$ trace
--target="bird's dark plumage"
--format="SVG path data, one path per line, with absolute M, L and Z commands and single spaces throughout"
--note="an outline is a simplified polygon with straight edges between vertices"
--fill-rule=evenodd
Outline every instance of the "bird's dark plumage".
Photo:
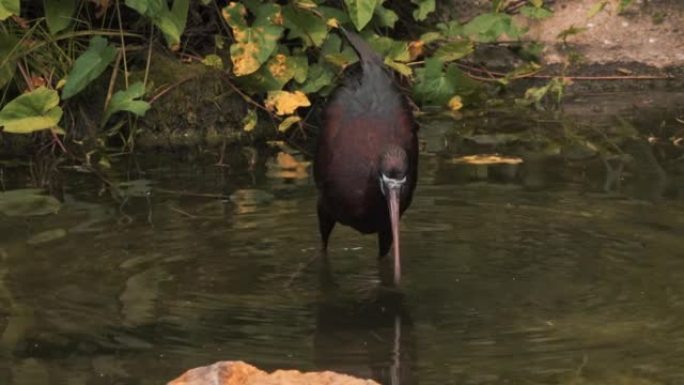
M 325 250 L 330 233 L 337 222 L 350 226 L 363 233 L 378 233 L 380 256 L 387 254 L 393 239 L 390 214 L 389 195 L 383 185 L 383 180 L 398 186 L 396 192 L 399 204 L 397 219 L 410 205 L 417 178 L 418 147 L 417 136 L 417 126 L 405 97 L 396 86 L 392 75 L 384 65 L 382 58 L 369 47 L 362 38 L 355 34 L 341 30 L 359 56 L 360 71 L 352 71 L 329 99 L 323 113 L 323 126 L 319 138 L 314 165 L 314 176 L 319 192 L 318 213 L 320 230 Z M 392 181 L 400 181 L 405 177 L 400 186 Z

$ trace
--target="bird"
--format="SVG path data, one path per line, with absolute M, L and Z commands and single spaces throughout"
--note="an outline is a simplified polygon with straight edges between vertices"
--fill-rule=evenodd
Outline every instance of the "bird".
M 314 179 L 318 192 L 317 210 L 322 252 L 326 256 L 330 234 L 337 223 L 351 227 L 363 234 L 378 234 L 379 257 L 386 257 L 393 243 L 394 284 L 399 286 L 401 274 L 399 220 L 411 203 L 418 178 L 418 128 L 407 98 L 396 84 L 393 74 L 385 65 L 382 57 L 371 48 L 359 35 L 340 27 L 339 29 L 359 57 L 359 66 L 345 70 L 341 84 L 333 91 L 322 110 L 322 122 L 314 158 Z

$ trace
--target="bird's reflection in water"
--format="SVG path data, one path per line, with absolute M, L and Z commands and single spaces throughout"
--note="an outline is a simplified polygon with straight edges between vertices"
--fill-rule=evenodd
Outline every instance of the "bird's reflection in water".
M 412 375 L 412 368 L 416 362 L 411 320 L 401 292 L 389 287 L 378 285 L 363 293 L 351 292 L 333 284 L 330 275 L 322 273 L 321 278 L 322 290 L 320 299 L 316 304 L 316 329 L 314 337 L 314 361 L 319 370 L 332 370 L 365 378 L 371 378 L 385 385 L 404 385 L 418 383 Z

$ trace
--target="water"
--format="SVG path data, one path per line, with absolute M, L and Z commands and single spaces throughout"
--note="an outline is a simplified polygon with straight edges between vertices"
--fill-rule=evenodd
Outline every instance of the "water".
M 684 172 L 675 146 L 644 153 L 644 137 L 617 141 L 622 153 L 604 159 L 586 154 L 573 143 L 552 139 L 562 125 L 531 128 L 519 119 L 489 118 L 490 123 L 511 136 L 482 137 L 477 119 L 437 120 L 422 127 L 424 145 L 417 196 L 402 222 L 403 280 L 401 293 L 381 286 L 378 273 L 388 269 L 375 258 L 377 240 L 338 226 L 333 233 L 328 265 L 310 261 L 319 243 L 315 213 L 315 191 L 305 165 L 253 151 L 238 152 L 228 167 L 217 167 L 182 156 L 148 154 L 116 161 L 108 178 L 116 184 L 127 181 L 117 201 L 96 177 L 68 170 L 61 171 L 62 208 L 57 215 L 1 218 L 0 225 L 0 384 L 160 384 L 172 379 L 187 369 L 221 360 L 244 360 L 266 369 L 334 370 L 377 379 L 385 384 L 684 384 Z M 523 164 L 490 166 L 461 164 L 455 158 L 484 149 L 523 157 Z M 26 177 L 11 177 L 8 170 L 3 183 L 9 188 L 27 187 Z M 547 148 L 556 141 L 562 152 Z M 48 230 L 47 240 L 35 236 Z

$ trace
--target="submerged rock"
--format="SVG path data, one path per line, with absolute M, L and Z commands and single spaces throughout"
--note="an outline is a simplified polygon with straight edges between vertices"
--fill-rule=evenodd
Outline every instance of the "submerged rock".
M 175 380 L 171 381 L 166 385 L 299 385 L 379 385 L 376 381 L 360 379 L 347 375 L 329 371 L 317 372 L 302 372 L 295 370 L 278 370 L 268 373 L 241 361 L 221 361 L 210 365 L 189 370 Z

